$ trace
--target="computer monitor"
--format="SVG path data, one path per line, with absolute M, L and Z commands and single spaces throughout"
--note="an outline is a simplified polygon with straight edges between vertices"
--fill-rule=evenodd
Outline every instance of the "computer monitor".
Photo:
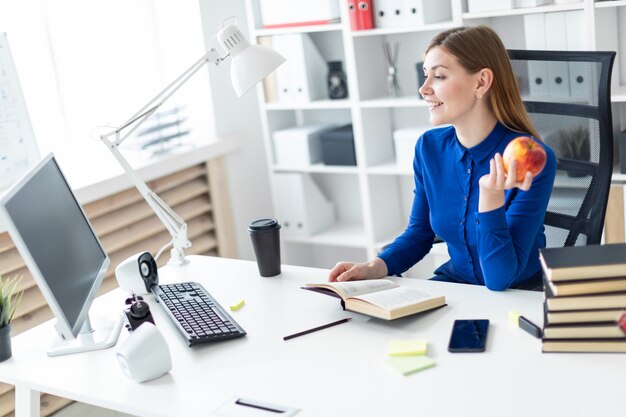
M 65 178 L 53 154 L 49 154 L 27 173 L 0 198 L 0 212 L 7 229 L 39 288 L 57 319 L 56 327 L 59 337 L 48 351 L 48 355 L 52 356 L 108 348 L 116 343 L 123 322 L 121 312 L 113 312 L 99 324 L 94 321 L 93 329 L 89 317 L 89 310 L 103 279 L 110 262 L 109 258 Z

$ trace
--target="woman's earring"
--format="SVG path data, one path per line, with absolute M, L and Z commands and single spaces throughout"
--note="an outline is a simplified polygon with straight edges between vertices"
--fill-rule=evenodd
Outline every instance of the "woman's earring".
M 477 95 L 476 93 L 476 98 L 478 99 L 482 99 L 482 94 L 478 93 Z

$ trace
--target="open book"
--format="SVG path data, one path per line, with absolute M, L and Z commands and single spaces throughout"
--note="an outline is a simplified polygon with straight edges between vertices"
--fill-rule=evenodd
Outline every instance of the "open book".
M 445 305 L 445 296 L 432 296 L 414 288 L 403 287 L 392 281 L 384 279 L 371 280 L 309 284 L 302 288 L 341 298 L 344 309 L 387 320 L 391 320 L 440 307 Z

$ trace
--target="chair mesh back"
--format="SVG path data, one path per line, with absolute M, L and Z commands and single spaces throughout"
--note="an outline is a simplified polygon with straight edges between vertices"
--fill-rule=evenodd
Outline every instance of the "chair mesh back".
M 536 128 L 544 141 L 555 151 L 558 162 L 558 169 L 545 220 L 547 243 L 548 247 L 594 244 L 600 243 L 612 172 L 613 150 L 613 136 L 610 100 L 610 78 L 615 52 L 581 52 L 510 50 L 509 53 L 526 108 Z

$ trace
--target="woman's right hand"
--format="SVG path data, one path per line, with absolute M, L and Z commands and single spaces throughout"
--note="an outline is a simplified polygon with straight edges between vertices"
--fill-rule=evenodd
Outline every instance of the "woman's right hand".
M 340 282 L 354 280 L 376 279 L 387 276 L 387 267 L 384 261 L 379 258 L 375 258 L 374 260 L 364 263 L 340 262 L 330 271 L 328 279 L 329 282 Z

